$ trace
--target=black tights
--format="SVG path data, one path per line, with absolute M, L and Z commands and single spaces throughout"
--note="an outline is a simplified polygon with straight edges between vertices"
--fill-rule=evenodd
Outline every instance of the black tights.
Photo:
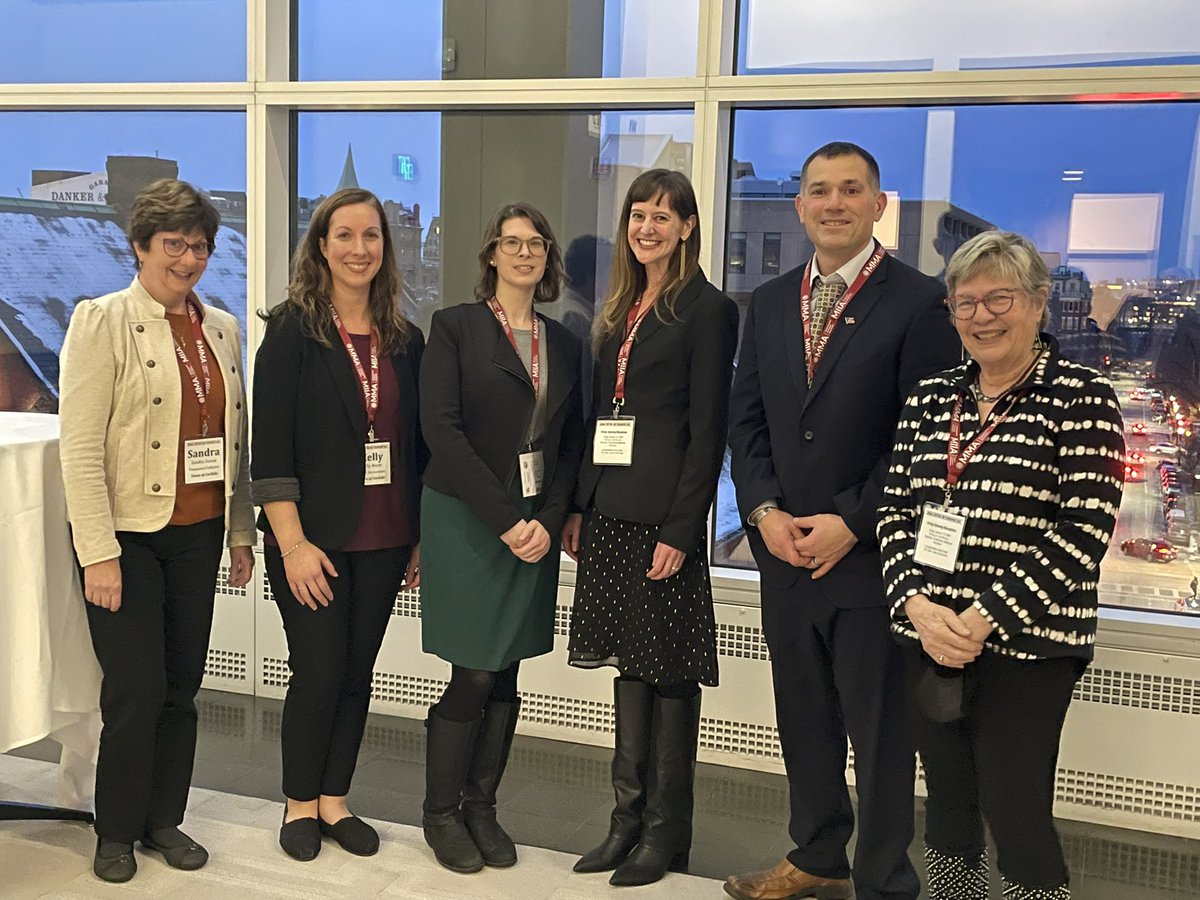
M 683 681 L 665 684 L 652 684 L 651 687 L 655 694 L 663 699 L 684 700 L 694 697 L 699 691 L 699 683 L 695 681 Z M 619 680 L 628 681 L 637 681 L 642 680 L 633 676 L 621 675 Z
M 437 706 L 438 713 L 444 719 L 463 722 L 476 720 L 488 702 L 501 702 L 512 703 L 518 701 L 517 678 L 519 666 L 518 660 L 499 672 L 474 669 L 453 665 L 451 678 Z

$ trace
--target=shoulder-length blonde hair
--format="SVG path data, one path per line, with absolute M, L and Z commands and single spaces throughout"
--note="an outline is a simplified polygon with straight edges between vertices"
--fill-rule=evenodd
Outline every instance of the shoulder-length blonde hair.
M 371 282 L 368 305 L 372 325 L 378 333 L 381 353 L 391 355 L 402 352 L 407 342 L 410 325 L 400 312 L 398 302 L 402 287 L 402 278 L 395 260 L 393 241 L 383 205 L 372 192 L 358 188 L 349 188 L 338 191 L 322 200 L 314 211 L 308 228 L 293 253 L 286 300 L 262 316 L 268 319 L 289 307 L 299 315 L 304 335 L 326 346 L 332 346 L 332 320 L 329 312 L 332 278 L 327 261 L 321 250 L 321 242 L 327 238 L 333 213 L 344 206 L 365 203 L 371 205 L 379 216 L 383 242 L 381 267 Z
M 623 205 L 618 227 L 607 296 L 593 323 L 593 350 L 597 353 L 610 338 L 624 329 L 628 312 L 634 301 L 644 293 L 648 283 L 645 267 L 637 260 L 629 243 L 628 234 L 629 221 L 634 203 L 665 199 L 670 209 L 685 221 L 694 216 L 698 224 L 698 207 L 693 188 L 688 178 L 681 173 L 661 168 L 646 171 L 634 179 L 627 192 Z M 670 275 L 662 288 L 655 306 L 655 314 L 661 319 L 675 314 L 675 303 L 682 288 L 691 281 L 699 270 L 701 243 L 699 227 L 694 227 L 687 241 L 681 240 L 669 268 Z

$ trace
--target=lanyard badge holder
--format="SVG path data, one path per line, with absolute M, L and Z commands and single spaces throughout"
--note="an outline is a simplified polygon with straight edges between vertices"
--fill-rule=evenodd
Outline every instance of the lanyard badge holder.
M 538 496 L 543 490 L 545 463 L 543 450 L 534 449 L 532 440 L 527 434 L 527 443 L 518 458 L 518 469 L 521 481 L 522 497 L 527 498 Z M 540 390 L 540 323 L 536 313 L 532 313 L 529 375 L 534 392 L 535 409 Z M 489 307 L 500 325 L 519 359 L 520 354 L 516 339 L 506 314 L 497 299 L 493 297 L 488 302 Z
M 364 486 L 390 485 L 392 481 L 390 441 L 376 441 L 374 425 L 379 405 L 379 349 L 377 332 L 372 328 L 370 338 L 370 372 L 368 376 L 356 349 L 335 308 L 331 305 L 332 317 L 360 384 L 368 419 L 367 439 L 364 446 Z
M 224 441 L 222 437 L 210 437 L 208 400 L 211 393 L 212 381 L 207 348 L 204 341 L 199 314 L 194 303 L 190 299 L 185 302 L 201 372 L 197 373 L 182 343 L 172 329 L 172 336 L 176 354 L 188 376 L 197 399 L 201 415 L 201 435 L 184 439 L 184 484 L 189 485 L 223 481 L 225 476 Z
M 625 402 L 625 389 L 629 360 L 636 335 L 642 321 L 651 308 L 639 312 L 642 301 L 638 300 L 631 307 L 627 315 L 626 335 L 618 350 L 612 415 L 608 417 L 597 417 L 593 442 L 593 464 L 609 466 L 632 466 L 636 416 L 620 415 Z

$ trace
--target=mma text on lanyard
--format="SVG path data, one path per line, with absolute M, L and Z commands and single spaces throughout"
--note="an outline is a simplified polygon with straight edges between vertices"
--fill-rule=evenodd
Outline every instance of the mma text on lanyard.
M 197 374 L 182 343 L 172 328 L 172 335 L 176 353 L 191 382 L 201 412 L 201 436 L 184 439 L 184 483 L 189 485 L 222 481 L 225 473 L 224 450 L 224 441 L 222 437 L 209 437 L 209 416 L 208 399 L 211 393 L 212 382 L 207 350 L 202 331 L 199 313 L 194 302 L 188 298 L 186 306 L 201 372 Z
M 1013 394 L 1002 413 L 992 419 L 964 449 L 961 444 L 963 393 L 958 394 L 951 415 L 946 467 L 946 481 L 944 501 L 941 505 L 929 502 L 924 504 L 916 541 L 914 562 L 953 574 L 967 523 L 966 514 L 951 509 L 952 492 L 962 473 L 995 429 L 1007 419 L 1020 398 L 1020 394 Z
M 642 303 L 640 297 L 631 307 L 627 314 L 626 334 L 618 350 L 612 415 L 608 417 L 597 417 L 593 443 L 593 465 L 617 465 L 628 466 L 632 464 L 635 416 L 621 416 L 620 411 L 624 404 L 628 366 L 632 348 L 640 324 L 652 308 L 653 304 L 647 305 L 645 310 L 640 310 Z
M 828 313 L 823 327 L 819 335 L 814 336 L 812 332 L 812 321 L 811 276 L 813 261 L 811 258 L 805 269 L 801 285 L 800 304 L 807 369 L 808 386 L 812 385 L 816 369 L 831 336 L 838 325 L 846 308 L 870 277 L 887 254 L 877 240 L 874 250 L 857 277 Z
M 331 305 L 332 318 L 358 378 L 363 396 L 368 420 L 367 440 L 365 444 L 364 486 L 387 485 L 391 483 L 391 461 L 390 442 L 375 440 L 374 426 L 379 404 L 379 374 L 378 337 L 375 329 L 371 328 L 369 357 L 370 375 L 364 368 L 358 353 L 335 308 Z
M 532 438 L 528 434 L 525 449 L 519 454 L 519 470 L 521 478 L 522 496 L 526 498 L 537 496 L 542 491 L 544 472 L 544 455 L 542 450 L 533 450 Z M 529 373 L 535 397 L 535 410 L 540 390 L 540 325 L 537 313 L 531 313 L 531 341 Z M 512 329 L 507 316 L 497 299 L 493 297 L 488 302 L 489 307 L 503 330 L 505 335 L 520 359 L 520 352 Z

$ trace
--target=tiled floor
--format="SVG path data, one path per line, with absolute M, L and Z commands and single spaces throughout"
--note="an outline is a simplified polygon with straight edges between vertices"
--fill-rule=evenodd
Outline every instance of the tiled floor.
M 501 792 L 501 819 L 517 842 L 576 854 L 589 849 L 604 836 L 612 799 L 606 749 L 517 736 Z M 697 774 L 695 834 L 690 863 L 693 874 L 712 878 L 775 864 L 790 847 L 785 828 L 787 805 L 786 783 L 782 776 L 702 764 Z M 1200 897 L 1200 842 L 1064 821 L 1059 826 L 1073 875 L 1073 895 L 1078 900 L 1176 900 Z M 281 706 L 279 701 L 206 691 L 200 697 L 201 733 L 193 782 L 199 787 L 268 799 L 280 799 L 278 741 Z M 351 796 L 351 807 L 362 816 L 419 825 L 423 790 L 424 735 L 420 721 L 373 715 L 369 720 Z M 57 746 L 41 743 L 15 753 L 38 758 L 55 759 Z M 909 851 L 919 871 L 923 871 L 918 841 Z M 918 811 L 917 835 L 922 830 Z

